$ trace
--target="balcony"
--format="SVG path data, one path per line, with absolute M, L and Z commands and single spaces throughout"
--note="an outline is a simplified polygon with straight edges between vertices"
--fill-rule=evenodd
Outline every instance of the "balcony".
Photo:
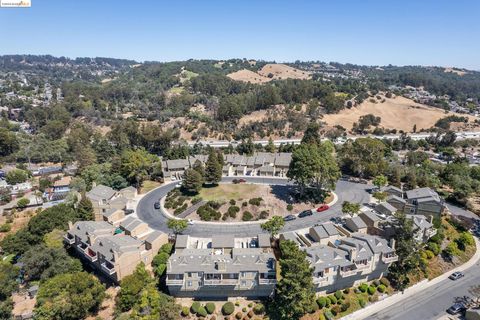
M 210 285 L 235 285 L 238 283 L 238 279 L 211 279 L 209 280 L 205 280 L 203 281 L 203 285 L 209 286 Z
M 396 255 L 390 255 L 386 256 L 382 256 L 382 261 L 386 264 L 392 263 L 398 261 L 398 256 Z
M 184 280 L 182 279 L 168 279 L 167 277 L 166 281 L 166 285 L 169 286 L 183 286 L 184 282 Z
M 326 276 L 322 277 L 313 277 L 313 283 L 319 285 L 319 286 L 323 285 L 329 281 L 328 277 L 324 277 Z
M 95 252 L 89 248 L 87 248 L 84 252 L 84 253 L 86 257 L 89 261 L 94 262 L 98 260 L 98 256 L 97 256 L 96 252 Z
M 112 275 L 116 272 L 115 267 L 111 263 L 105 262 L 101 264 L 102 269 L 110 275 Z
M 340 276 L 343 277 L 347 277 L 352 276 L 357 274 L 358 270 L 354 269 L 351 269 L 347 270 L 344 271 L 342 269 L 340 272 Z
M 75 237 L 67 233 L 63 238 L 64 238 L 64 242 L 70 245 L 74 244 L 75 242 Z
M 266 278 L 262 279 L 263 278 L 259 279 L 259 284 L 263 285 L 267 285 L 276 284 L 277 282 L 277 280 L 275 279 L 264 279 Z
M 370 268 L 370 264 L 356 264 L 356 269 L 359 270 L 363 270 L 368 269 Z

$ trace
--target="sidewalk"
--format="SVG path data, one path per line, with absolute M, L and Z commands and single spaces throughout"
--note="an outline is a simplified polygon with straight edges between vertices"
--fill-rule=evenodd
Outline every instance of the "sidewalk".
M 399 292 L 389 297 L 368 306 L 342 318 L 344 320 L 357 320 L 364 319 L 397 303 L 403 300 L 421 292 L 426 289 L 443 281 L 448 279 L 451 273 L 468 269 L 477 263 L 480 259 L 480 242 L 475 236 L 474 238 L 477 250 L 470 260 L 458 267 L 453 269 L 446 273 L 431 280 L 426 279 L 406 289 L 403 293 Z

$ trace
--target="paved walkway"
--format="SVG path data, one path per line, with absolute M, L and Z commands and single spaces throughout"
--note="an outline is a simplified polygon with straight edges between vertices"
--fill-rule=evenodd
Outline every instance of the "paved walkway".
M 190 214 L 194 212 L 201 206 L 207 203 L 207 201 L 203 200 L 195 204 L 188 208 L 184 211 L 175 217 L 183 219 L 190 215 Z
M 475 240 L 477 250 L 471 259 L 462 265 L 457 267 L 446 273 L 429 281 L 430 280 L 424 280 L 406 289 L 403 293 L 399 292 L 383 300 L 370 305 L 342 318 L 345 320 L 357 320 L 364 319 L 389 308 L 395 304 L 400 302 L 405 299 L 423 295 L 423 291 L 444 281 L 452 281 L 448 278 L 451 273 L 458 271 L 464 271 L 474 266 L 480 259 L 480 243 L 476 237 Z M 375 317 L 369 318 L 374 319 Z

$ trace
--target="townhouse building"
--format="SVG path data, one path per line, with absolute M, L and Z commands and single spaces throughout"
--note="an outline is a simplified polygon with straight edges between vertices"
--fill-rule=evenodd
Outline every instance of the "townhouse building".
M 387 202 L 398 210 L 403 212 L 406 214 L 419 215 L 423 215 L 427 217 L 431 215 L 435 217 L 440 217 L 445 208 L 444 200 L 432 189 L 427 187 L 425 188 L 418 188 L 411 190 L 409 190 L 404 193 L 404 197 L 401 197 L 395 194 L 392 194 L 387 197 Z
M 95 219 L 95 221 L 104 221 L 103 214 L 112 209 L 122 210 L 126 209 L 136 195 L 136 191 L 135 188 L 129 187 L 117 191 L 107 186 L 102 185 L 98 185 L 93 187 L 90 191 L 86 193 L 86 196 L 92 203 Z
M 217 299 L 229 297 L 247 297 L 251 298 L 268 297 L 272 295 L 276 284 L 276 260 L 270 245 L 269 235 L 261 234 L 253 238 L 237 238 L 227 235 L 214 236 L 210 238 L 197 238 L 186 235 L 177 236 L 174 252 L 168 260 L 166 272 L 167 276 L 166 283 L 171 295 L 178 297 L 186 297 L 212 299 Z
M 142 262 L 146 265 L 150 265 L 154 257 L 162 245 L 168 242 L 168 235 L 159 231 L 148 230 L 142 234 L 137 236 L 129 235 L 122 229 L 117 227 L 106 221 L 79 221 L 74 224 L 70 223 L 68 232 L 64 235 L 64 242 L 71 247 L 93 268 L 118 284 L 124 277 L 133 273 L 138 264 Z

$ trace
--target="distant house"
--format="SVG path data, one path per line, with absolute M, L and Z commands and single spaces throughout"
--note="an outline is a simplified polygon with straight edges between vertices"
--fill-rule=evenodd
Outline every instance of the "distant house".
M 353 232 L 363 233 L 366 234 L 367 232 L 367 226 L 365 222 L 358 216 L 353 216 L 355 217 L 348 218 L 345 220 L 345 224 L 346 228 Z
M 399 188 L 394 186 L 389 185 L 381 188 L 380 191 L 385 193 L 388 195 L 394 195 L 401 198 L 403 197 L 403 193 L 402 189 Z
M 68 194 L 71 190 L 70 188 L 70 184 L 72 179 L 70 176 L 65 176 L 58 180 L 57 180 L 53 183 L 53 187 L 49 189 L 46 193 L 46 197 L 51 201 L 56 201 L 64 199 Z
M 325 223 L 327 224 L 323 224 L 310 228 L 308 233 L 311 238 L 316 242 L 323 244 L 333 243 L 338 239 L 341 237 L 339 232 L 332 223 Z
M 408 218 L 412 219 L 413 226 L 415 231 L 415 239 L 419 242 L 426 242 L 438 232 L 433 225 L 433 216 L 427 217 L 420 215 L 407 215 Z
M 103 214 L 107 212 L 110 209 L 117 209 L 121 210 L 126 209 L 127 205 L 133 199 L 132 195 L 137 194 L 129 187 L 117 191 L 107 186 L 101 185 L 93 187 L 86 195 L 88 199 L 92 202 L 93 207 L 96 221 L 100 221 L 104 220 Z
M 388 202 L 384 202 L 380 203 L 375 206 L 375 210 L 381 214 L 387 216 L 391 216 L 395 214 L 398 210 L 398 208 L 397 208 Z M 396 196 L 395 196 L 395 197 L 399 198 Z
M 435 217 L 439 217 L 443 211 L 445 207 L 444 201 L 436 192 L 429 188 L 417 188 L 415 189 L 406 191 L 405 195 L 405 199 L 399 197 L 394 195 L 389 196 L 386 201 L 398 210 L 403 212 L 406 214 L 422 215 L 427 216 L 433 215 Z

